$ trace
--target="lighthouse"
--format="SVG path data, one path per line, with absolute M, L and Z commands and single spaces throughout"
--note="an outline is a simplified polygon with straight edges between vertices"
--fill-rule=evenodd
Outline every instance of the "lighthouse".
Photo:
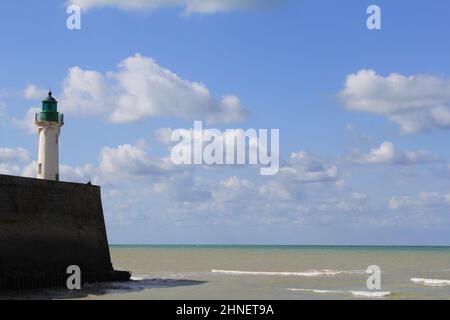
M 47 180 L 59 181 L 59 137 L 61 128 L 64 124 L 64 119 L 63 114 L 60 114 L 57 110 L 57 105 L 58 103 L 56 99 L 52 97 L 52 92 L 50 91 L 47 98 L 42 101 L 42 111 L 35 114 L 35 123 L 38 129 L 39 139 L 39 147 L 37 169 L 37 178 Z

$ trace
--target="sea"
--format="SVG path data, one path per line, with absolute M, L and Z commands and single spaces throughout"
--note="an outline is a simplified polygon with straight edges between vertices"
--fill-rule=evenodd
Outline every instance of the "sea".
M 321 300 L 372 299 L 376 300 L 419 299 L 450 299 L 450 247 L 386 247 L 364 246 L 193 246 L 140 245 L 136 246 L 118 245 L 110 247 L 114 269 L 132 271 L 132 281 L 124 283 L 109 283 L 84 286 L 80 291 L 53 290 L 34 292 L 20 293 L 20 298 L 56 299 L 159 300 Z M 367 272 L 370 266 L 376 266 L 375 270 L 379 269 L 380 273 Z

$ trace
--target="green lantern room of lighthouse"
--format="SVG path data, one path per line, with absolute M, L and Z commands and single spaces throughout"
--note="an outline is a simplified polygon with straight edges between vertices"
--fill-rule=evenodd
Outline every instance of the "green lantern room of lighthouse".
M 63 121 L 63 115 L 58 112 L 57 107 L 58 101 L 52 96 L 52 92 L 50 91 L 47 98 L 46 99 L 42 101 L 42 112 L 36 114 L 36 122 L 57 122 L 62 123 Z

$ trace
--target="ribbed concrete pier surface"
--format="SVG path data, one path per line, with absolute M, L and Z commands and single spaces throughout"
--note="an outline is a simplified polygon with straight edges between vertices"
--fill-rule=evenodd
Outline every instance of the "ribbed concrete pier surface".
M 129 280 L 129 272 L 114 271 L 112 266 L 103 214 L 100 189 L 98 186 L 33 179 L 0 175 L 0 290 L 5 289 L 40 288 L 65 286 L 66 272 L 68 266 L 77 264 L 81 269 L 84 282 L 119 281 Z

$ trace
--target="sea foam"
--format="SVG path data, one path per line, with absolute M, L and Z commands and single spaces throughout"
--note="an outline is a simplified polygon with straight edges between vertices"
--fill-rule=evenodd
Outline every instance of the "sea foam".
M 321 293 L 325 294 L 330 293 L 335 293 L 339 294 L 346 293 L 345 291 L 331 290 L 313 289 L 307 289 L 293 288 L 289 288 L 286 290 L 293 291 L 301 291 L 306 292 Z
M 392 294 L 390 291 L 350 291 L 352 295 L 360 297 L 377 298 L 381 298 L 389 296 Z
M 278 272 L 256 271 L 249 271 L 227 270 L 217 270 L 213 269 L 211 273 L 230 275 L 242 275 L 265 276 L 292 276 L 307 277 L 328 276 L 332 276 L 342 274 L 360 274 L 367 273 L 363 270 L 342 271 L 334 270 L 310 270 L 302 272 Z
M 132 276 L 130 279 L 133 281 L 138 281 L 147 280 L 151 278 L 147 275 L 142 275 L 144 276 L 137 275 L 139 276 Z
M 289 288 L 286 290 L 293 291 L 303 291 L 316 293 L 323 294 L 350 294 L 357 297 L 377 298 L 381 298 L 389 296 L 392 294 L 390 291 L 343 291 L 333 290 L 311 289 L 305 289 Z
M 450 286 L 450 280 L 434 279 L 416 278 L 411 278 L 410 280 L 415 283 L 424 284 L 422 285 L 429 286 L 441 287 L 444 286 Z

